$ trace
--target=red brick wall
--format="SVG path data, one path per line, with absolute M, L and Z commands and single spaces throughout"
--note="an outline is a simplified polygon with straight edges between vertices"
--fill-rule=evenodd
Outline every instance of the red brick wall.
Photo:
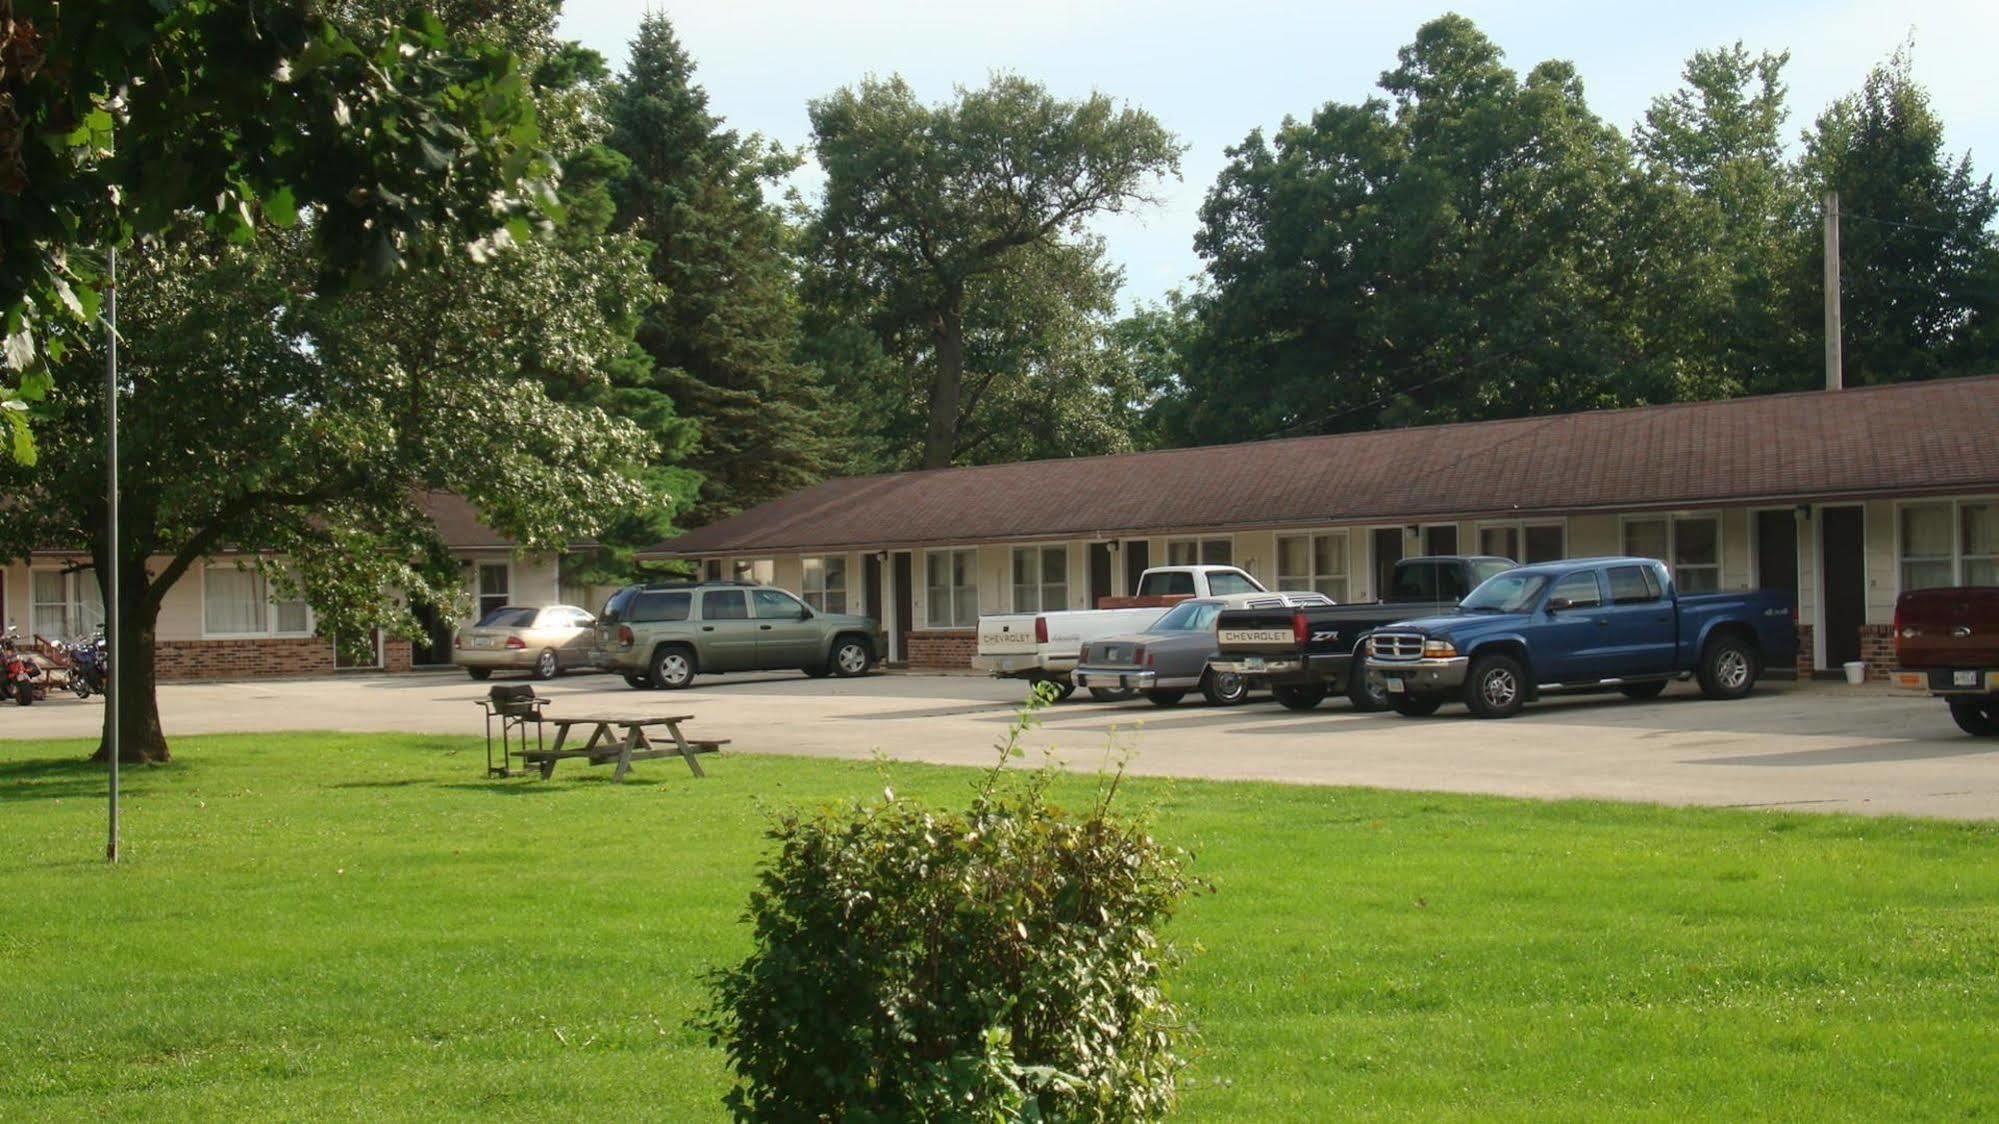
M 334 671 L 334 653 L 330 642 L 316 638 L 189 641 L 160 641 L 155 646 L 155 667 L 158 680 L 164 682 L 211 679 L 228 679 L 329 674 Z
M 927 631 L 908 633 L 908 666 L 914 669 L 949 670 L 968 670 L 977 647 L 976 633 L 972 631 Z
M 337 670 L 331 642 L 317 638 L 253 640 L 159 641 L 155 647 L 156 678 L 162 682 L 295 676 L 326 675 Z M 412 671 L 412 646 L 409 641 L 390 638 L 383 642 L 383 669 L 390 672 Z
M 1797 626 L 1798 646 L 1795 658 L 1796 673 L 1801 680 L 1809 680 L 1813 675 L 1815 668 L 1815 634 L 1813 625 L 1801 622 Z
M 1896 663 L 1892 625 L 1868 624 L 1860 628 L 1860 644 L 1861 658 L 1867 665 L 1867 680 L 1872 681 L 1887 681 L 1890 671 Z

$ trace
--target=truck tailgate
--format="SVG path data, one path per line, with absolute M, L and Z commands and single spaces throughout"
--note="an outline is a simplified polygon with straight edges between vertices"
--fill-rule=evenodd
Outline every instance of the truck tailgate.
M 1294 625 L 1294 612 L 1289 609 L 1245 609 L 1225 612 L 1217 620 L 1217 644 L 1223 652 L 1238 651 L 1269 652 L 1276 650 L 1290 652 L 1301 648 Z
M 1898 660 L 1902 666 L 1915 669 L 1935 667 L 1999 667 L 1999 587 L 1962 587 L 1911 591 L 1900 596 L 1896 612 Z
M 981 656 L 1032 655 L 1037 647 L 1034 614 L 1013 614 L 1000 616 L 984 617 L 979 620 L 977 654 Z

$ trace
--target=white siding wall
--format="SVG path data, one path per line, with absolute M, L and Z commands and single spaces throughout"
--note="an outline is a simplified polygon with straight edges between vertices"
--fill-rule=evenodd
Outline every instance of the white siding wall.
M 1868 584 L 1866 621 L 1870 624 L 1892 624 L 1895 601 L 1899 595 L 1898 520 L 1895 505 L 1888 501 L 1876 501 L 1865 506 L 1866 538 L 1864 564 Z

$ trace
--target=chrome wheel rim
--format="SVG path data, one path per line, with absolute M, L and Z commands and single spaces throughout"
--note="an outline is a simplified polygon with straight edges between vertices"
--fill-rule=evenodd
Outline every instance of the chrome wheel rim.
M 1372 704 L 1380 706 L 1388 706 L 1392 700 L 1387 688 L 1385 680 L 1379 676 L 1369 675 L 1363 679 L 1363 688 L 1365 696 Z
M 682 682 L 689 676 L 690 668 L 686 658 L 681 655 L 675 654 L 664 657 L 661 662 L 658 676 L 663 682 L 674 683 Z
M 1512 705 L 1519 693 L 1518 682 L 1512 672 L 1504 668 L 1496 668 L 1486 674 L 1481 681 L 1481 692 L 1485 702 L 1492 708 L 1502 709 Z
M 1730 648 L 1723 651 L 1717 662 L 1717 679 L 1726 688 L 1732 690 L 1741 688 L 1747 683 L 1750 673 L 1749 661 L 1747 655 L 1739 649 Z
M 838 654 L 837 661 L 841 670 L 850 674 L 857 674 L 866 669 L 867 657 L 865 650 L 858 644 L 843 645 Z
M 1232 673 L 1227 673 L 1217 677 L 1216 684 L 1216 692 L 1218 697 L 1226 701 L 1235 701 L 1246 693 L 1246 687 L 1240 676 Z
M 538 658 L 537 670 L 544 678 L 553 677 L 557 669 L 557 658 L 553 652 L 544 651 Z

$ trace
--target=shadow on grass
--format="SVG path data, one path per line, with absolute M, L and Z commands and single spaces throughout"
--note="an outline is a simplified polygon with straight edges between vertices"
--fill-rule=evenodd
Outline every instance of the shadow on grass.
M 89 761 L 84 753 L 79 752 L 77 756 L 0 762 L 0 802 L 61 799 L 103 795 L 108 787 L 108 770 L 106 766 Z M 124 778 L 152 767 L 127 764 L 121 771 Z

